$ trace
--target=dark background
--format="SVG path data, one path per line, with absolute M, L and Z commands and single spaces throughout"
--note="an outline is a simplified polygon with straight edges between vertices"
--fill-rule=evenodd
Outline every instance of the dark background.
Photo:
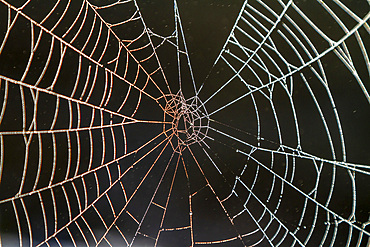
M 312 159 L 292 159 L 297 150 L 283 150 L 283 155 L 257 150 L 250 159 L 236 150 L 249 154 L 252 148 L 210 130 L 206 144 L 194 144 L 182 154 L 186 170 L 171 147 L 160 143 L 164 140 L 163 136 L 133 155 L 112 164 L 105 170 L 97 173 L 99 185 L 93 175 L 75 182 L 81 200 L 85 200 L 84 189 L 88 190 L 86 200 L 90 203 L 95 199 L 98 188 L 103 191 L 109 184 L 109 173 L 114 181 L 123 170 L 127 169 L 142 157 L 147 157 L 121 179 L 128 195 L 133 194 L 150 167 L 155 163 L 151 172 L 127 208 L 136 218 L 141 219 L 153 194 L 157 203 L 165 205 L 174 173 L 173 188 L 163 227 L 172 228 L 189 225 L 189 195 L 198 192 L 192 199 L 194 241 L 199 242 L 226 239 L 258 229 L 252 218 L 258 219 L 270 238 L 278 232 L 274 245 L 284 236 L 285 230 L 278 231 L 277 218 L 303 242 L 312 227 L 313 234 L 307 246 L 318 246 L 328 228 L 328 239 L 323 245 L 329 246 L 336 233 L 335 246 L 344 246 L 349 238 L 349 227 L 345 222 L 337 225 L 338 219 L 308 200 L 306 205 L 305 197 L 273 175 L 264 165 L 308 195 L 319 179 L 319 188 L 315 199 L 323 205 L 327 202 L 330 187 L 334 184 L 333 194 L 327 207 L 342 217 L 349 218 L 353 201 L 352 181 L 347 170 L 338 166 L 334 172 L 332 164 L 324 162 L 321 175 L 318 179 Z M 199 97 L 203 101 L 234 74 L 223 61 L 212 67 L 228 36 L 242 5 L 242 1 L 180 1 L 178 6 L 196 85 L 205 85 Z M 340 120 L 346 146 L 346 162 L 368 166 L 370 162 L 369 146 L 370 134 L 368 126 L 370 121 L 369 104 L 353 76 L 344 64 L 332 51 L 321 59 Z M 35 181 L 38 164 L 39 144 L 42 140 L 42 172 L 37 188 L 45 187 L 49 184 L 54 155 L 52 151 L 57 150 L 55 183 L 65 180 L 68 149 L 66 134 L 56 134 L 54 138 L 50 135 L 33 136 L 27 162 L 23 135 L 5 135 L 1 141 L 4 148 L 2 175 L 0 182 L 0 200 L 14 197 L 18 192 L 25 164 L 28 168 L 23 192 L 30 192 Z M 163 130 L 162 125 L 133 124 L 123 128 L 104 129 L 104 139 L 99 128 L 92 136 L 86 131 L 71 134 L 72 152 L 71 177 L 77 168 L 77 160 L 80 155 L 81 173 L 88 169 L 90 155 L 93 149 L 93 168 L 114 159 L 113 149 L 117 157 L 140 147 Z M 225 132 L 253 145 L 274 150 L 279 150 L 279 138 L 276 121 L 269 101 L 256 92 L 255 97 L 261 122 L 261 135 L 257 133 L 256 112 L 250 97 L 212 116 L 212 127 Z M 327 135 L 315 104 L 300 74 L 295 74 L 294 79 L 294 106 L 297 113 L 302 150 L 319 158 L 333 160 Z M 0 204 L 0 226 L 1 240 L 4 246 L 19 245 L 18 229 L 14 208 L 18 211 L 24 246 L 30 243 L 25 210 L 28 214 L 35 244 L 44 240 L 44 226 L 38 194 Z M 29 22 L 20 17 L 0 57 L 0 75 L 19 80 L 23 73 L 29 54 Z M 175 27 L 172 1 L 138 1 L 146 26 L 161 36 L 170 36 Z M 314 91 L 333 137 L 336 160 L 344 161 L 339 131 L 328 94 L 310 68 L 306 68 L 301 71 Z M 297 131 L 294 125 L 290 102 L 281 85 L 275 85 L 273 103 L 276 109 L 284 145 L 296 149 L 297 145 Z M 9 83 L 6 113 L 0 125 L 1 132 L 22 130 L 22 104 L 19 86 Z M 294 1 L 327 35 L 335 40 L 343 36 L 343 32 L 318 3 L 309 1 Z M 58 209 L 58 228 L 69 222 L 64 193 L 60 187 L 53 190 L 55 200 L 47 189 L 41 193 L 48 220 L 49 232 L 54 232 L 54 208 Z M 356 205 L 352 224 L 361 227 L 369 218 L 369 176 L 357 172 L 355 176 Z M 163 211 L 151 205 L 141 229 L 149 238 L 139 234 L 132 246 L 153 246 Z M 79 57 L 69 49 L 55 91 L 69 96 L 74 84 Z M 178 89 L 176 51 L 173 46 L 166 44 L 157 51 L 171 89 L 175 93 Z M 205 106 L 209 113 L 247 91 L 241 81 L 235 81 Z M 38 128 L 48 130 L 54 116 L 56 97 L 48 95 L 40 95 Z M 352 36 L 346 42 L 358 74 L 368 89 L 369 78 L 364 59 L 356 39 Z M 191 231 L 187 230 L 162 232 L 158 240 L 159 246 L 189 246 Z M 163 112 L 159 105 L 144 95 L 135 118 L 146 120 L 163 120 Z M 46 37 L 41 46 L 40 61 L 36 60 L 25 82 L 33 85 L 46 60 L 51 40 Z M 306 31 L 320 53 L 329 47 L 292 9 L 288 14 Z M 128 85 L 114 82 L 112 99 L 106 108 L 116 111 L 128 91 Z M 126 213 L 117 221 L 117 225 L 131 242 L 138 225 Z M 89 210 L 85 217 L 98 240 L 105 230 L 94 210 Z M 240 240 L 231 241 L 217 246 L 239 246 L 255 244 L 264 236 L 259 231 Z M 33 8 L 24 9 L 39 22 L 48 9 L 43 1 L 32 1 Z M 370 11 L 366 1 L 343 1 L 358 16 L 363 17 Z M 68 128 L 68 101 L 61 99 L 57 128 Z M 120 186 L 114 186 L 108 194 L 119 212 L 125 202 Z M 270 36 L 276 41 L 283 56 L 289 61 L 296 61 L 296 57 L 277 34 Z M 112 41 L 112 48 L 106 52 L 108 58 L 103 58 L 98 81 L 104 81 L 104 68 L 114 68 L 107 62 L 114 57 L 117 45 Z M 0 40 L 3 40 L 6 30 L 8 9 L 4 3 L 0 3 Z M 122 117 L 96 113 L 96 125 L 123 122 Z M 58 62 L 58 54 L 49 66 L 54 71 L 47 75 L 38 87 L 47 88 L 54 77 Z M 121 113 L 131 115 L 136 106 L 138 96 L 133 91 Z M 97 209 L 110 223 L 114 219 L 106 200 L 96 204 Z M 191 97 L 191 86 L 188 67 L 184 66 L 182 72 L 185 97 Z M 93 114 L 88 107 L 81 106 L 81 126 L 89 126 Z M 71 184 L 70 184 L 65 186 L 74 216 L 79 211 Z M 275 216 L 270 215 L 256 198 L 240 183 L 234 188 L 237 175 Z M 32 95 L 25 89 L 26 107 L 28 120 L 32 115 Z M 96 244 L 89 230 L 80 219 L 79 223 L 90 245 Z M 125 244 L 117 231 L 112 231 L 109 237 L 116 245 Z M 349 27 L 356 25 L 348 15 L 333 7 Z M 85 241 L 76 226 L 70 226 L 79 245 Z M 58 239 L 64 245 L 72 245 L 67 232 L 63 231 Z M 140 26 L 120 30 L 123 36 L 135 35 Z M 217 200 L 226 198 L 232 190 L 237 193 L 224 203 L 227 215 Z M 123 15 L 132 13 L 131 9 L 123 14 L 119 12 L 106 13 L 107 18 L 119 18 Z M 369 45 L 367 31 L 363 27 L 359 31 L 367 49 Z M 247 71 L 242 76 L 251 84 L 255 83 L 255 76 Z M 243 210 L 244 205 L 251 213 L 245 212 L 231 224 L 229 219 Z M 77 104 L 73 104 L 73 127 L 77 126 Z M 1 78 L 0 99 L 4 102 L 5 80 Z M 359 231 L 353 228 L 351 247 L 356 244 Z M 218 173 L 204 151 L 205 150 L 223 173 Z M 166 169 L 164 180 L 155 195 L 155 189 Z M 283 246 L 294 244 L 289 233 Z M 96 98 L 100 99 L 103 86 L 98 84 Z M 90 61 L 83 60 L 82 67 L 96 66 Z M 158 90 L 148 87 L 148 94 L 157 95 Z M 21 7 L 22 1 L 8 1 L 12 5 Z M 268 241 L 262 240 L 260 246 L 269 246 Z M 272 72 L 275 66 L 266 62 Z M 267 81 L 262 71 L 259 78 Z M 368 237 L 364 237 L 362 245 L 366 245 Z M 73 22 L 73 17 L 67 17 L 66 21 Z M 88 102 L 99 105 L 93 98 Z M 53 238 L 49 245 L 57 245 Z M 46 22 L 45 26 L 49 29 L 52 24 Z M 81 148 L 80 153 L 76 151 L 79 144 Z M 250 1 L 252 5 L 258 6 L 255 1 Z M 80 85 L 78 93 L 84 89 Z M 56 55 L 59 48 L 55 45 Z

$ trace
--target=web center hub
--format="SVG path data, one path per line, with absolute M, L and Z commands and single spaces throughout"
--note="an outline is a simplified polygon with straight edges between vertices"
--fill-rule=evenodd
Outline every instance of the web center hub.
M 176 94 L 178 95 L 169 95 L 166 99 L 166 105 L 164 109 L 164 122 L 168 123 L 164 125 L 164 130 L 168 136 L 172 134 L 177 140 L 177 145 L 173 148 L 177 148 L 180 146 L 189 146 L 195 143 L 199 143 L 203 141 L 206 137 L 208 132 L 209 126 L 209 117 L 205 108 L 203 104 L 200 99 L 196 96 L 186 99 L 182 95 Z M 168 122 L 172 123 L 169 126 Z

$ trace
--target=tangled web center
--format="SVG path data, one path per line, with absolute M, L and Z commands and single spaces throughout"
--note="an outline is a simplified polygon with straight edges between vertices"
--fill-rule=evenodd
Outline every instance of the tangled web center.
M 176 143 L 174 149 L 183 146 L 188 146 L 198 142 L 202 142 L 206 137 L 208 132 L 209 126 L 209 117 L 203 103 L 198 96 L 194 96 L 186 100 L 182 94 L 172 94 L 167 97 L 164 115 L 165 122 L 171 122 L 170 127 L 167 123 L 166 131 L 170 128 L 172 129 L 172 133 L 177 139 L 177 146 Z

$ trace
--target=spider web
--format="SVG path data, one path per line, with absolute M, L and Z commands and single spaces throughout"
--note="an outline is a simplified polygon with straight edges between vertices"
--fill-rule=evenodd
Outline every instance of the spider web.
M 204 80 L 198 80 L 185 39 L 186 33 L 180 17 L 181 8 L 173 1 L 173 28 L 170 33 L 154 31 L 145 21 L 139 3 L 133 0 L 107 1 L 92 0 L 70 1 L 0 1 L 0 155 L 0 243 L 6 246 L 78 246 L 82 245 L 123 246 L 185 246 L 206 245 L 229 246 L 367 246 L 370 237 L 369 192 L 370 159 L 367 149 L 369 142 L 369 86 L 370 64 L 367 51 L 369 44 L 369 3 L 365 1 L 264 1 L 256 0 L 244 2 L 227 39 Z

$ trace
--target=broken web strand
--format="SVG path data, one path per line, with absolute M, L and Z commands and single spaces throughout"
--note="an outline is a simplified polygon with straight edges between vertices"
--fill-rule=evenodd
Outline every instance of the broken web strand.
M 255 91 L 257 91 L 261 89 L 262 88 L 256 88 Z M 241 77 L 239 78 L 244 81 Z M 247 94 L 249 94 L 253 95 L 251 94 L 254 92 L 250 93 Z M 275 81 L 273 82 L 271 83 L 273 83 L 277 82 Z M 241 96 L 244 97 L 246 96 Z M 304 76 L 303 74 L 302 76 Z M 232 67 L 232 69 L 233 69 L 233 68 Z M 235 70 L 234 71 L 235 73 Z M 263 87 L 263 86 L 262 85 L 262 87 Z M 212 114 L 212 113 L 211 112 L 211 114 Z
M 288 227 L 283 224 L 268 207 L 264 205 L 258 197 L 252 191 L 255 181 L 253 183 L 252 188 L 248 188 L 243 182 L 238 175 L 231 171 L 235 175 L 236 179 L 234 185 L 228 184 L 231 191 L 230 195 L 220 201 L 216 193 L 213 189 L 214 194 L 218 199 L 219 203 L 224 210 L 232 225 L 234 225 L 233 221 L 240 215 L 245 212 L 247 212 L 253 220 L 258 228 L 257 230 L 261 231 L 263 233 L 263 237 L 259 239 L 260 240 L 253 245 L 258 245 L 266 238 L 268 242 L 271 246 L 275 246 L 272 242 L 276 236 L 280 232 L 280 228 L 283 228 L 285 231 L 284 237 L 280 240 L 278 245 L 283 242 L 288 234 L 294 238 L 294 242 L 297 242 L 300 246 L 304 246 L 298 238 L 293 233 L 289 231 Z M 239 196 L 237 192 L 235 191 L 235 187 L 238 182 L 242 184 L 246 188 L 247 188 L 251 195 L 258 200 L 259 203 L 265 208 L 263 214 L 257 219 L 247 207 L 248 199 L 244 202 Z M 233 216 L 230 216 L 223 205 L 224 202 L 229 199 L 232 194 L 235 194 L 238 198 L 239 202 L 244 206 L 244 210 Z M 227 182 L 226 176 L 225 178 L 215 161 L 211 157 L 206 150 L 207 148 L 211 153 L 212 151 L 206 143 L 207 142 L 202 141 L 201 147 L 205 153 L 217 170 Z M 199 242 L 202 244 L 213 244 L 227 242 L 235 240 L 239 238 L 242 242 L 242 238 L 249 236 L 252 233 L 246 233 L 242 234 L 238 233 L 238 236 L 233 238 L 214 241 L 204 242 Z M 273 237 L 271 238 L 265 233 L 274 219 L 279 223 L 279 229 Z M 269 214 L 270 219 L 268 224 L 264 227 L 261 226 L 259 222 L 264 216 L 266 212 Z M 203 177 L 207 180 L 207 185 L 212 188 L 212 186 L 208 181 L 206 176 L 202 170 Z M 257 148 L 253 148 L 250 154 L 245 154 L 250 160 L 251 153 L 258 149 Z M 241 151 L 220 142 L 222 145 L 228 146 L 230 148 L 235 149 L 235 152 L 241 152 Z M 193 157 L 201 170 L 199 163 L 196 159 L 194 155 L 192 154 Z M 207 137 L 207 139 L 218 142 L 217 140 Z M 243 171 L 239 176 L 242 176 L 247 165 L 246 165 Z M 280 193 L 283 194 L 283 186 Z M 275 211 L 279 208 L 279 204 L 278 204 Z M 271 195 L 272 191 L 271 189 L 269 198 Z M 223 165 L 227 168 L 228 169 L 227 165 Z M 256 176 L 257 179 L 258 172 Z M 275 176 L 274 179 L 275 182 Z
M 340 163 L 343 164 L 345 166 L 350 166 L 350 164 L 343 162 L 345 163 Z M 215 243 L 217 242 L 208 242 L 205 244 L 209 243 L 207 244 Z M 286 154 L 287 154 L 286 151 L 283 150 L 282 152 Z M 301 153 L 301 152 L 298 152 L 300 157 Z M 272 151 L 270 150 L 267 151 L 272 153 Z M 206 179 L 206 175 L 202 175 L 205 177 Z M 85 238 L 85 240 L 87 244 L 87 240 Z M 361 166 L 357 166 L 355 167 L 359 167 Z M 259 91 L 261 89 L 260 87 Z M 217 196 L 216 193 L 215 196 Z M 190 210 L 189 210 L 190 212 L 192 211 Z M 281 141 L 280 144 L 282 143 Z M 260 229 L 261 231 L 261 226 Z M 298 151 L 300 151 L 299 149 Z M 263 230 L 262 232 L 264 232 Z M 275 176 L 274 177 L 275 179 Z
M 160 181 L 159 181 L 151 199 L 145 211 L 145 213 L 139 224 L 137 229 L 135 233 L 135 235 L 130 244 L 130 246 L 132 246 L 134 242 L 135 238 L 140 232 L 139 233 L 142 224 L 147 214 L 149 209 L 151 206 L 155 206 L 160 208 L 164 210 L 162 219 L 161 226 L 162 227 L 164 216 L 165 218 L 166 211 L 166 207 L 167 205 L 164 207 L 160 206 L 162 205 L 156 204 L 154 203 L 154 199 L 157 193 L 160 186 L 164 179 L 171 162 L 174 157 L 176 153 L 177 152 L 173 152 L 162 175 Z M 177 158 L 176 167 L 173 175 L 173 179 L 176 175 L 176 172 L 179 164 L 180 158 L 182 156 L 178 155 L 178 160 Z M 167 197 L 167 204 L 169 199 L 169 198 L 172 191 L 173 183 L 172 183 L 170 188 L 169 189 L 169 193 Z M 159 236 L 154 240 L 158 241 Z M 168 141 L 167 145 L 169 143 Z
M 111 26 L 113 26 L 105 22 L 103 18 L 102 18 L 96 10 L 95 13 L 105 24 L 108 28 L 113 34 L 116 38 L 126 50 L 138 65 L 147 75 L 149 79 L 156 87 L 161 93 L 162 97 L 164 94 L 157 84 L 153 80 L 150 75 L 154 73 L 157 71 L 154 71 L 150 74 L 142 67 L 141 63 L 144 62 L 154 56 L 156 57 L 156 60 L 159 66 L 159 71 L 160 69 L 163 77 L 164 77 L 167 88 L 168 89 L 170 90 L 168 83 L 166 79 L 161 65 L 160 64 L 158 57 L 156 53 L 152 42 L 149 35 L 148 34 L 148 29 L 147 29 L 140 12 L 138 7 L 136 1 L 125 1 L 123 2 L 116 2 L 116 4 L 105 6 L 103 8 L 111 7 L 117 4 L 123 4 L 131 2 L 133 2 L 136 8 L 135 14 L 133 15 L 131 19 L 114 25 L 121 25 L 131 20 L 140 20 L 143 26 L 143 34 L 145 33 L 148 37 L 149 41 L 149 45 L 152 47 L 153 51 L 151 55 L 139 61 L 136 58 L 133 54 L 133 52 L 140 50 L 147 47 L 147 45 L 137 48 L 133 50 L 129 50 L 129 46 L 133 43 L 138 39 L 139 39 L 141 35 L 135 39 L 133 40 L 127 40 L 129 41 L 128 45 L 126 45 L 120 40 L 118 36 L 110 27 Z M 100 9 L 97 7 L 93 7 L 93 9 Z M 134 18 L 135 15 L 138 15 L 138 17 Z M 89 4 L 88 0 L 86 2 Z
M 320 54 L 315 58 L 311 57 L 311 61 L 309 61 L 305 66 L 304 64 L 300 67 L 297 69 L 290 72 L 281 79 L 275 79 L 275 81 L 270 81 L 270 83 L 266 85 L 261 84 L 261 87 L 257 87 L 252 91 L 247 94 L 240 97 L 226 105 L 225 106 L 218 109 L 211 113 L 209 114 L 211 115 L 217 112 L 243 98 L 246 96 L 249 96 L 256 92 L 260 92 L 263 94 L 262 90 L 261 89 L 279 81 L 286 78 L 296 72 L 300 71 L 303 67 L 311 64 L 316 61 L 320 62 L 321 63 L 319 59 L 331 51 L 336 51 L 335 48 L 339 47 L 339 45 L 345 41 L 348 37 L 354 33 L 358 36 L 358 32 L 357 30 L 363 25 L 367 27 L 367 23 L 366 22 L 370 15 L 366 15 L 364 19 L 359 19 L 359 23 L 349 32 L 346 32 L 346 34 L 341 40 L 337 42 L 333 42 L 333 47 L 332 47 Z M 353 171 L 355 171 L 354 170 L 350 168 L 356 167 L 355 170 L 359 171 L 365 174 L 368 174 L 368 171 L 365 171 L 369 168 L 365 165 L 355 164 L 350 164 L 346 162 L 346 158 L 344 150 L 345 150 L 344 143 L 344 139 L 342 139 L 343 149 L 343 162 L 339 162 L 335 161 L 335 155 L 334 148 L 332 148 L 332 150 L 334 161 L 330 161 L 329 159 L 328 163 L 334 164 L 333 169 L 338 165 L 349 169 Z M 364 230 L 360 228 L 353 224 L 354 209 L 356 204 L 353 204 L 353 209 L 352 216 L 348 217 L 352 220 L 343 220 L 347 223 L 361 232 L 361 236 L 363 234 Z M 239 72 L 235 71 L 223 56 L 222 53 L 223 52 L 227 53 L 230 51 L 224 49 L 219 56 L 218 60 L 221 56 L 225 62 L 230 66 L 232 70 L 234 70 L 235 76 L 238 76 L 245 84 L 245 81 L 239 76 Z M 338 124 L 341 134 L 341 138 L 343 138 L 343 134 L 342 133 L 340 123 L 339 116 L 336 112 L 336 116 Z M 354 199 L 353 203 L 355 203 L 356 199 L 355 200 L 356 195 L 355 190 L 356 188 L 354 183 L 352 183 L 352 184 Z M 301 156 L 302 150 L 293 148 L 289 148 L 295 151 Z M 330 195 L 324 207 L 326 210 L 330 200 Z M 238 45 L 240 46 L 242 50 L 247 49 L 248 48 L 243 47 L 235 41 L 234 44 Z M 235 39 L 233 33 L 231 33 L 228 40 L 231 39 Z M 359 42 L 361 47 L 362 52 L 366 51 L 363 47 L 362 42 Z M 330 140 L 330 144 L 331 142 L 331 136 L 327 127 L 328 137 Z M 349 174 L 351 178 L 352 176 L 352 181 L 354 181 L 354 176 L 349 170 Z M 216 93 L 220 92 L 225 85 L 223 84 L 222 86 Z M 276 151 L 274 150 L 267 150 L 265 151 L 273 153 Z M 305 79 L 303 74 L 301 74 L 301 75 L 306 83 L 307 85 L 307 80 Z M 325 73 L 324 75 L 324 79 L 319 78 L 325 82 L 323 83 L 328 83 L 324 81 L 325 79 Z M 240 28 L 237 26 L 238 22 L 238 20 L 234 28 Z M 315 97 L 311 90 L 311 94 L 315 100 Z M 316 100 L 316 104 L 320 111 L 320 106 L 318 105 Z M 237 140 L 239 140 L 236 138 L 231 136 L 227 136 Z M 367 61 L 367 56 L 364 55 L 365 61 Z M 252 54 L 257 54 L 254 50 L 249 52 L 255 52 Z M 336 105 L 333 105 L 334 111 L 336 111 L 335 106 Z M 335 175 L 335 169 L 333 173 L 333 179 Z M 283 147 L 281 140 L 280 142 L 280 146 Z M 297 126 L 297 133 L 299 133 L 299 129 Z M 368 98 L 366 92 L 364 92 L 366 97 L 367 98 Z M 366 224 L 367 226 L 366 221 L 363 225 L 363 228 Z M 328 87 L 328 92 L 330 96 L 330 91 Z M 279 137 L 281 137 L 281 133 L 279 131 Z M 323 115 L 321 114 L 323 118 L 324 123 L 325 121 Z M 358 41 L 362 39 L 357 37 Z M 255 147 L 253 148 L 260 149 L 262 148 Z M 322 160 L 322 158 L 317 158 L 318 160 Z M 325 239 L 324 237 L 322 243 L 326 240 Z M 348 243 L 350 242 L 351 238 L 349 238 Z M 253 58 L 252 60 L 247 60 L 254 62 Z M 248 64 L 243 62 L 244 64 L 248 66 Z M 362 171 L 361 168 L 366 168 Z M 335 239 L 334 237 L 332 242 L 332 244 Z M 300 10 L 300 14 L 303 15 L 301 11 Z M 240 13 L 240 15 L 238 19 L 240 19 L 241 15 Z M 276 150 L 280 153 L 282 151 Z M 359 243 L 361 240 L 361 238 L 359 238 Z M 332 99 L 332 103 L 334 104 L 334 102 Z M 238 141 L 242 142 L 244 141 L 240 140 Z M 288 4 L 290 3 L 291 4 L 293 2 L 289 2 Z M 243 12 L 245 10 L 242 10 L 241 13 Z M 333 186 L 331 191 L 334 189 Z M 225 48 L 226 46 L 228 44 L 225 44 Z M 319 76 L 317 73 L 315 75 Z M 204 85 L 203 83 L 202 87 L 202 89 Z M 205 101 L 205 105 L 207 101 L 208 100 Z M 328 233 L 328 227 L 327 229 L 326 233 L 327 231 Z M 306 242 L 310 239 L 308 238 Z M 250 87 L 247 84 L 248 88 Z M 309 156 L 313 156 L 311 155 L 309 154 Z M 231 80 L 227 81 L 230 82 Z M 213 97 L 214 95 L 210 96 Z M 352 229 L 351 227 L 350 232 Z M 296 5 L 295 8 L 297 8 Z M 267 43 L 266 46 L 268 46 Z M 255 56 L 258 57 L 258 55 Z M 247 4 L 246 2 L 245 5 Z M 299 139 L 299 134 L 298 137 Z M 213 138 L 208 138 L 211 139 Z M 359 168 L 361 169 L 356 169 Z M 334 186 L 334 181 L 333 184 Z
M 140 19 L 145 29 L 146 34 L 149 40 L 150 40 L 150 44 L 153 50 L 153 54 L 156 58 L 159 68 L 164 79 L 169 93 L 172 94 L 172 92 L 168 82 L 162 66 L 157 53 L 156 50 L 161 44 L 159 46 L 155 47 L 152 40 L 152 36 L 156 36 L 157 35 L 153 33 L 146 24 L 142 15 L 139 7 L 136 0 L 134 0 L 136 8 L 138 9 L 138 14 L 140 15 Z M 167 39 L 162 37 L 164 41 L 162 43 Z
M 184 73 L 190 73 L 191 78 L 191 82 L 193 86 L 195 94 L 196 97 L 198 94 L 197 88 L 195 82 L 192 68 L 189 55 L 187 48 L 185 37 L 183 30 L 179 12 L 176 0 L 174 0 L 174 9 L 175 27 L 175 31 L 177 46 L 177 51 L 178 69 L 180 90 L 182 89 L 181 75 Z M 188 65 L 189 71 L 183 72 L 181 72 L 181 68 L 180 57 L 181 54 L 185 54 Z M 182 42 L 184 47 L 184 51 L 180 51 L 180 42 Z M 181 36 L 181 41 L 180 39 Z
M 115 226 L 115 221 L 119 219 L 120 215 L 124 212 L 125 212 L 126 207 L 134 196 L 153 168 L 161 156 L 163 152 L 167 147 L 171 140 L 172 135 L 170 137 L 166 139 L 166 144 L 159 154 L 154 162 L 145 175 L 136 189 L 131 196 L 127 201 L 125 205 L 119 213 L 113 222 L 107 229 L 103 236 L 101 238 L 97 243 L 98 246 L 103 239 L 106 241 L 105 237 L 108 233 L 111 228 Z M 149 204 L 149 205 L 146 210 L 143 218 L 140 222 L 136 219 L 134 217 L 134 220 L 138 223 L 138 227 L 134 236 L 130 244 L 131 247 L 137 235 L 141 225 L 152 202 L 157 191 L 159 186 L 161 183 L 170 163 L 169 161 L 159 183 L 158 184 Z
M 216 197 L 220 205 L 223 209 L 224 211 L 227 215 L 232 225 L 234 225 L 231 219 L 219 198 L 218 199 L 217 195 L 208 181 L 197 160 L 191 150 L 189 146 L 185 147 L 189 149 L 191 153 L 193 158 L 198 165 L 198 167 L 201 171 L 203 175 L 205 180 L 207 181 L 207 185 L 209 186 Z M 238 237 L 231 238 L 231 239 L 215 241 L 205 242 L 195 242 L 195 244 L 214 244 L 219 243 L 232 241 L 238 238 L 242 241 L 243 241 L 241 236 L 242 235 L 238 234 Z M 221 175 L 221 171 L 217 168 L 216 164 L 212 161 L 216 168 L 219 172 Z M 206 152 L 204 148 L 203 149 L 204 151 L 210 159 L 211 159 L 207 152 Z M 259 222 L 255 221 L 259 227 L 258 223 Z M 259 229 L 263 232 L 264 232 L 261 228 Z M 181 82 L 181 78 L 178 80 Z M 270 243 L 272 246 L 271 240 Z M 249 213 L 250 213 L 248 209 L 247 209 Z M 193 193 L 196 194 L 196 193 L 197 192 Z M 252 215 L 251 215 L 252 217 L 254 216 Z M 181 85 L 181 83 L 179 84 Z M 180 62 L 179 63 L 180 65 Z M 236 231 L 237 233 L 237 230 Z
M 144 218 L 143 217 L 143 219 L 144 219 Z
M 352 220 L 348 220 L 341 217 L 326 207 L 328 205 L 324 205 L 316 201 L 315 199 L 317 191 L 317 186 L 315 190 L 313 198 L 309 197 L 311 196 L 306 194 L 300 190 L 291 182 L 293 180 L 288 181 L 286 176 L 287 174 L 285 173 L 284 177 L 282 177 L 274 172 L 273 170 L 262 163 L 255 158 L 254 158 L 252 154 L 256 151 L 259 150 L 263 150 L 265 149 L 261 148 L 254 147 L 254 149 L 252 149 L 252 152 L 248 154 L 243 152 L 239 150 L 234 150 L 237 152 L 247 156 L 249 160 L 250 159 L 253 160 L 259 164 L 260 166 L 264 168 L 270 172 L 274 174 L 274 180 L 276 178 L 286 184 L 292 187 L 298 191 L 306 197 L 305 201 L 310 200 L 314 202 L 317 205 L 316 210 L 316 212 L 318 207 L 324 208 L 329 213 L 337 217 L 342 221 L 347 223 L 351 225 L 358 230 L 362 231 L 360 232 L 367 234 L 363 231 L 364 230 L 354 225 Z M 266 209 L 271 215 L 271 219 L 273 218 L 277 220 L 279 220 L 269 209 L 268 207 L 264 205 L 258 197 L 252 191 L 253 187 L 252 185 L 252 188 L 248 188 L 239 177 L 239 176 L 237 176 L 237 180 L 235 182 L 233 190 L 232 188 L 232 193 L 229 195 L 233 194 L 237 195 L 237 192 L 234 190 L 236 185 L 238 182 L 240 183 L 253 194 L 253 198 L 254 196 Z M 293 154 L 295 153 L 289 154 L 281 151 L 267 150 L 265 151 L 267 152 L 271 152 L 272 155 L 277 154 L 281 154 L 286 155 L 286 157 L 292 156 L 293 157 L 299 159 L 305 158 L 311 160 L 314 158 L 310 155 L 306 157 L 302 157 L 302 152 L 298 154 Z M 321 158 L 317 158 L 317 162 L 321 162 L 320 168 L 317 175 L 319 177 L 321 173 L 321 170 L 323 162 L 326 162 Z M 290 235 L 294 236 L 295 233 L 289 231 L 288 228 L 283 225 L 283 228 L 287 230 L 287 233 Z M 309 241 L 312 233 L 311 231 L 305 242 Z M 336 163 L 336 164 L 329 160 L 328 163 L 332 163 L 334 165 L 339 165 L 339 163 Z M 348 168 L 348 164 L 343 164 L 342 167 Z M 315 226 L 315 221 L 312 226 L 312 230 L 313 232 L 313 230 Z M 295 231 L 295 232 L 299 230 L 299 228 L 298 227 Z M 364 174 L 368 174 L 367 170 Z M 283 193 L 283 187 L 281 193 L 282 195 Z M 364 226 L 368 225 L 364 222 Z M 248 201 L 248 200 L 244 204 L 245 206 Z M 361 173 L 361 170 L 357 170 L 355 171 L 360 171 Z M 229 198 L 227 198 L 223 200 L 227 200 Z M 282 242 L 285 239 L 281 239 Z M 299 243 L 300 243 L 298 239 L 296 239 Z M 354 164 L 353 164 L 351 165 L 358 166 Z M 240 176 L 244 175 L 242 173 Z M 278 209 L 278 205 L 276 209 L 277 210 Z M 301 219 L 302 220 L 303 219 L 303 215 Z M 367 168 L 369 167 L 363 166 Z M 324 238 L 322 242 L 324 242 Z M 238 141 L 242 142 L 241 140 Z M 257 172 L 256 177 L 258 174 Z M 313 162 L 316 163 L 316 161 Z M 246 165 L 245 168 L 247 167 Z M 304 216 L 304 211 L 303 214 Z M 327 231 L 329 230 L 328 228 Z
M 131 245 L 133 241 L 131 242 Z M 145 216 L 144 216 L 145 217 Z M 144 218 L 143 218 L 144 219 Z M 133 239 L 134 240 L 134 239 Z
M 87 242 L 86 238 L 84 238 L 86 243 L 87 243 Z M 89 227 L 90 231 L 91 233 L 92 231 Z M 70 233 L 69 229 L 68 232 Z M 85 88 L 86 88 L 86 87 L 85 86 Z M 93 205 L 93 204 L 92 203 L 92 205 Z M 79 228 L 80 230 L 80 227 Z M 54 233 L 54 235 L 55 235 L 55 234 Z M 50 239 L 50 238 L 49 237 L 49 239 Z M 57 238 L 56 237 L 56 239 L 57 239 Z M 72 237 L 72 239 L 73 239 L 73 238 Z M 95 239 L 95 238 L 94 237 L 94 239 Z M 74 241 L 73 240 L 73 242 L 74 242 Z

